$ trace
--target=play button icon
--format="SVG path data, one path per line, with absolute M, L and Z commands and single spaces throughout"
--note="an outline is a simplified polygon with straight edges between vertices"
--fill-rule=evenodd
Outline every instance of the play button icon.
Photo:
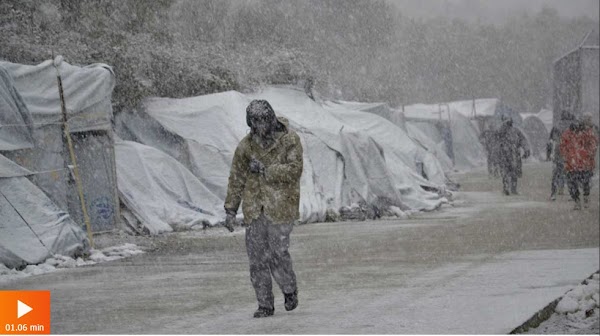
M 17 318 L 21 318 L 23 316 L 27 314 L 33 310 L 34 309 L 28 306 L 28 305 L 24 303 L 19 300 L 17 300 Z

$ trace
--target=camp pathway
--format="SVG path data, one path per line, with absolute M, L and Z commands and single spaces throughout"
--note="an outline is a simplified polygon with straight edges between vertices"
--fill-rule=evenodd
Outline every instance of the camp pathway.
M 134 258 L 32 277 L 4 286 L 0 289 L 50 289 L 52 294 L 52 333 L 253 334 L 329 334 L 340 333 L 377 334 L 386 333 L 469 334 L 508 333 L 550 302 L 563 294 L 599 268 L 598 183 L 596 178 L 592 193 L 592 208 L 581 211 L 571 211 L 573 205 L 565 195 L 555 202 L 547 202 L 551 170 L 550 162 L 526 164 L 519 196 L 501 196 L 499 179 L 488 179 L 483 170 L 454 176 L 463 188 L 457 195 L 453 206 L 446 206 L 440 211 L 415 215 L 410 220 L 389 220 L 308 224 L 296 227 L 292 235 L 291 253 L 298 278 L 300 305 L 295 311 L 285 312 L 282 295 L 276 290 L 276 316 L 264 319 L 251 318 L 256 305 L 249 277 L 242 228 L 231 234 L 214 231 L 172 234 L 162 239 L 156 250 Z

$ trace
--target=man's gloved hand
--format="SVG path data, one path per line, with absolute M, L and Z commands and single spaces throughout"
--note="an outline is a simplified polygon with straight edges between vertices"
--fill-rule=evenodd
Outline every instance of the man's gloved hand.
M 234 230 L 234 226 L 236 222 L 236 215 L 235 213 L 228 210 L 226 210 L 226 214 L 227 212 L 225 223 L 223 224 L 225 228 L 226 228 L 231 232 L 235 231 Z
M 265 168 L 264 164 L 260 161 L 254 158 L 252 158 L 250 162 L 249 168 L 250 172 L 259 174 L 257 173 L 263 174 L 265 169 Z
M 530 152 L 529 150 L 525 150 L 523 156 L 524 159 L 528 158 L 530 156 Z

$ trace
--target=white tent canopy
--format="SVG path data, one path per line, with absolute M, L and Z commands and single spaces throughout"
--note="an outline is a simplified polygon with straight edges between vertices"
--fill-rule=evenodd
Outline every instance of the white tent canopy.
M 390 121 L 400 128 L 405 129 L 405 124 L 404 115 L 398 110 L 392 108 L 386 103 L 368 103 L 349 101 L 335 101 L 335 103 L 339 104 L 348 109 L 372 113 L 384 118 Z
M 30 113 L 21 96 L 14 86 L 14 82 L 8 71 L 0 64 L 0 151 L 5 151 L 32 148 L 34 141 L 32 135 L 33 121 Z
M 269 100 L 276 112 L 286 117 L 302 127 L 311 131 L 324 142 L 343 156 L 345 165 L 356 164 L 360 159 L 340 149 L 339 145 L 347 146 L 351 143 L 356 146 L 355 142 L 343 142 L 348 138 L 337 136 L 343 133 L 355 133 L 355 138 L 359 136 L 372 138 L 377 147 L 381 148 L 380 153 L 367 154 L 366 150 L 361 153 L 369 158 L 370 164 L 374 164 L 375 158 L 383 156 L 382 171 L 387 169 L 387 174 L 391 179 L 391 186 L 401 194 L 401 203 L 413 209 L 432 209 L 439 205 L 439 201 L 432 201 L 437 195 L 425 192 L 421 186 L 441 187 L 445 180 L 440 178 L 440 184 L 425 179 L 416 171 L 415 158 L 418 154 L 424 154 L 406 135 L 403 131 L 386 120 L 368 114 L 345 109 L 330 103 L 322 105 L 308 98 L 302 91 L 291 88 L 271 86 L 251 97 Z M 382 175 L 375 180 L 370 181 L 376 185 L 386 182 Z M 438 163 L 437 168 L 432 168 L 432 176 L 439 176 L 434 173 L 443 173 Z M 376 195 L 394 199 L 391 191 L 385 195 Z M 355 169 L 365 170 L 368 175 L 369 168 L 362 166 Z M 358 181 L 347 180 L 346 183 L 354 184 Z M 371 199 L 363 194 L 359 196 L 367 200 Z
M 68 214 L 62 210 L 26 177 L 34 173 L 0 154 L 0 263 L 12 268 L 28 264 L 36 264 L 55 254 L 72 255 L 85 251 L 88 247 L 87 239 L 82 229 L 74 223 Z M 16 150 L 28 149 L 33 146 L 33 139 L 31 135 L 31 116 L 7 71 L 0 66 L 0 134 L 0 149 L 5 154 L 9 154 Z M 6 125 L 7 133 L 3 131 Z M 10 125 L 21 126 L 14 128 Z M 16 128 L 19 132 L 12 132 Z
M 94 232 L 110 231 L 116 227 L 118 208 L 112 132 L 112 91 L 115 85 L 115 77 L 111 68 L 104 64 L 94 64 L 82 67 L 68 64 L 60 56 L 53 60 L 48 60 L 36 65 L 26 65 L 0 61 L 0 68 L 5 68 L 14 82 L 16 111 L 9 114 L 1 113 L 0 126 L 9 122 L 13 125 L 5 128 L 17 130 L 21 138 L 9 133 L 13 142 L 18 140 L 18 147 L 9 148 L 3 155 L 25 167 L 34 173 L 31 178 L 32 182 L 46 193 L 59 208 L 69 212 L 74 220 L 83 225 L 83 216 L 78 195 L 72 184 L 67 183 L 71 176 L 65 165 L 71 164 L 67 147 L 63 140 L 63 132 L 61 102 L 58 88 L 57 69 L 61 77 L 69 127 L 74 146 L 88 212 Z M 23 108 L 23 104 L 29 112 L 30 117 L 23 117 Z M 24 141 L 22 137 L 30 132 L 31 141 Z M 0 127 L 0 144 L 2 141 L 5 127 Z M 38 172 L 53 172 L 38 174 Z
M 447 155 L 454 158 L 454 167 L 460 170 L 469 169 L 483 165 L 486 161 L 486 157 L 484 149 L 479 140 L 479 133 L 472 123 L 462 114 L 452 108 L 448 109 L 444 106 L 434 105 L 417 104 L 404 107 L 404 113 L 407 120 L 407 127 L 417 127 L 429 137 L 438 144 L 438 148 L 446 148 Z M 441 134 L 444 130 L 449 131 L 448 135 Z M 451 145 L 443 143 L 449 141 Z M 451 140 L 446 139 L 448 136 Z
M 94 64 L 83 67 L 71 65 L 61 60 L 60 55 L 56 61 L 48 60 L 36 65 L 26 65 L 0 61 L 0 67 L 4 67 L 10 74 L 14 80 L 17 89 L 31 113 L 33 122 L 40 125 L 58 123 L 62 121 L 60 98 L 58 94 L 57 79 L 57 72 L 53 65 L 56 63 L 62 79 L 70 130 L 72 132 L 80 132 L 90 130 L 111 130 L 112 107 L 111 102 L 112 91 L 115 85 L 115 77 L 110 66 L 103 64 Z
M 60 209 L 39 189 L 25 177 L 0 178 L 0 218 L 2 218 L 2 226 L 0 226 L 0 262 L 10 268 L 17 267 L 26 264 L 38 264 L 55 254 L 72 255 L 80 254 L 90 247 L 84 232 L 78 225 L 73 222 L 68 214 Z
M 407 173 L 422 185 L 432 186 L 440 186 L 446 184 L 446 177 L 444 173 L 444 169 L 434 155 L 415 143 L 408 135 L 405 131 L 386 119 L 370 113 L 366 113 L 347 109 L 342 105 L 334 104 L 329 103 L 325 105 L 328 110 L 342 122 L 351 126 L 373 138 L 383 148 L 386 162 L 392 173 L 401 172 L 408 167 Z M 428 177 L 428 181 L 424 181 L 417 166 L 418 163 L 422 163 L 424 171 Z M 403 176 L 397 176 L 396 179 L 401 179 Z
M 541 109 L 538 113 L 522 113 L 521 116 L 524 120 L 528 118 L 529 117 L 534 116 L 540 120 L 544 125 L 547 131 L 550 132 L 553 126 L 553 112 L 550 110 L 545 109 Z
M 452 160 L 445 152 L 443 143 L 437 143 L 421 129 L 413 123 L 407 121 L 406 126 L 408 136 L 415 142 L 434 155 L 437 159 L 441 165 L 444 172 L 448 172 L 452 170 L 453 166 Z
M 305 222 L 323 220 L 327 208 L 338 210 L 342 206 L 362 201 L 373 204 L 382 198 L 405 209 L 434 209 L 444 201 L 435 193 L 426 192 L 421 186 L 442 187 L 421 177 L 414 169 L 413 153 L 405 153 L 401 150 L 415 145 L 398 144 L 399 149 L 391 149 L 387 143 L 381 143 L 364 131 L 354 128 L 351 122 L 345 122 L 335 113 L 312 100 L 301 90 L 278 87 L 270 87 L 256 94 L 246 95 L 233 91 L 182 99 L 154 98 L 146 99 L 138 112 L 117 115 L 116 121 L 117 132 L 124 139 L 138 142 L 158 149 L 175 159 L 191 172 L 205 188 L 201 192 L 207 196 L 193 204 L 197 207 L 208 210 L 222 219 L 223 215 L 222 205 L 226 194 L 227 182 L 234 150 L 239 142 L 249 131 L 246 121 L 245 109 L 252 99 L 265 99 L 270 102 L 279 116 L 286 117 L 290 122 L 290 127 L 299 133 L 304 147 L 304 171 L 301 182 L 301 220 Z M 133 197 L 145 190 L 133 184 L 137 191 L 131 192 Z M 145 161 L 144 165 L 152 165 L 157 163 Z M 403 160 L 413 162 L 412 166 L 405 164 Z M 119 185 L 121 195 L 126 191 Z M 133 208 L 133 213 L 143 210 Z M 212 202 L 215 197 L 221 202 Z M 350 114 L 359 112 L 347 110 Z M 389 127 L 395 127 L 384 120 Z
M 118 184 L 121 200 L 134 215 L 138 219 L 138 223 L 128 223 L 139 233 L 157 234 L 182 229 L 190 229 L 196 226 L 214 225 L 220 221 L 224 215 L 223 208 L 223 201 L 209 190 L 185 167 L 173 158 L 158 149 L 130 141 L 118 141 L 115 145 L 118 173 Z

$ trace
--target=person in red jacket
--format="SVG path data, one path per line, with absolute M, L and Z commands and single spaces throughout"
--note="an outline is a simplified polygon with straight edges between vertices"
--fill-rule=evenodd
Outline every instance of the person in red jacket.
M 580 184 L 583 190 L 584 205 L 586 208 L 589 204 L 590 186 L 590 181 L 593 175 L 595 166 L 595 156 L 598 144 L 598 140 L 597 135 L 593 128 L 587 126 L 582 122 L 576 121 L 562 134 L 560 144 L 560 152 L 563 157 L 566 172 L 570 195 L 575 202 L 575 210 L 581 209 L 581 203 L 579 197 Z

